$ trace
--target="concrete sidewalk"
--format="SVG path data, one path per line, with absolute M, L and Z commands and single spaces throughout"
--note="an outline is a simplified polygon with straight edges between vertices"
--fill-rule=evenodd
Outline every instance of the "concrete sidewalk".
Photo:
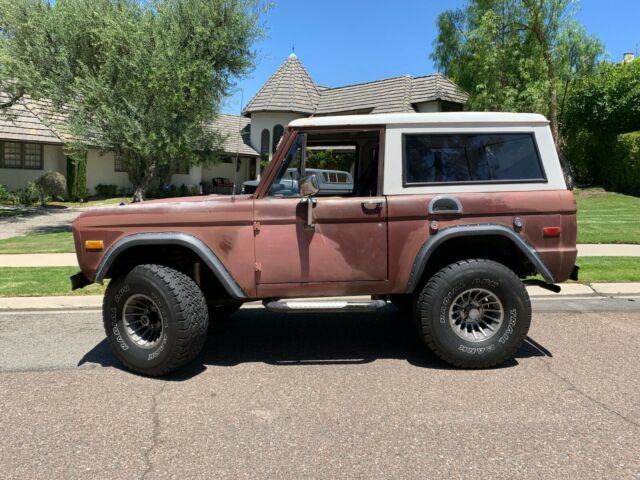
M 0 254 L 0 267 L 46 267 L 69 266 L 78 266 L 75 253 L 57 253 L 55 254 Z M 640 257 L 640 245 L 628 244 L 582 244 L 578 246 L 578 255 L 582 257 L 597 256 L 627 256 Z
M 68 310 L 94 310 L 101 309 L 103 297 L 99 295 L 89 295 L 85 296 L 62 296 L 40 297 L 0 297 L 0 311 Z M 529 294 L 532 298 L 551 297 L 580 298 L 617 296 L 626 297 L 635 297 L 640 296 L 640 283 L 596 283 L 588 285 L 570 283 L 561 285 L 562 291 L 557 294 L 538 287 L 527 287 Z M 247 302 L 242 308 L 262 308 L 262 302 Z M 367 300 L 368 296 L 358 297 L 330 297 L 331 299 L 354 300 Z

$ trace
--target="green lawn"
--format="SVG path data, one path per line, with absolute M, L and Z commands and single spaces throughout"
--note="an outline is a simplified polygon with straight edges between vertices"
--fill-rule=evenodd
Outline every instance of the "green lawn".
M 51 233 L 37 233 L 3 239 L 0 240 L 0 254 L 14 254 L 37 253 L 71 253 L 75 252 L 72 232 L 55 232 Z
M 585 283 L 614 282 L 640 282 L 640 257 L 579 257 L 576 262 L 580 267 L 579 274 L 579 283 Z
M 575 194 L 578 206 L 578 243 L 640 243 L 640 197 L 629 196 L 610 192 L 606 192 L 601 189 L 587 189 L 585 190 L 575 190 Z
M 44 267 L 22 268 L 0 267 L 0 296 L 40 296 L 63 295 L 89 295 L 102 294 L 105 288 L 97 283 L 72 292 L 69 277 L 78 272 L 78 267 Z

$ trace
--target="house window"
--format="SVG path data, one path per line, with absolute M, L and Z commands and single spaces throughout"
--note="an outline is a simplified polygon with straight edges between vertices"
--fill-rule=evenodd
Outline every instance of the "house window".
M 127 171 L 126 167 L 122 154 L 120 154 L 116 153 L 115 155 L 114 153 L 114 171 L 117 172 L 125 172 Z
M 261 136 L 261 149 L 260 147 L 261 160 L 266 161 L 269 159 L 269 149 L 270 137 L 270 133 L 268 129 L 263 129 Z
M 283 135 L 284 131 L 284 130 L 283 126 L 278 124 L 274 127 L 273 132 L 273 134 L 272 153 L 275 153 L 276 150 L 279 142 Z
M 4 168 L 27 169 L 35 169 L 39 170 L 43 169 L 43 146 L 40 144 L 12 142 L 2 142 L 1 166 Z

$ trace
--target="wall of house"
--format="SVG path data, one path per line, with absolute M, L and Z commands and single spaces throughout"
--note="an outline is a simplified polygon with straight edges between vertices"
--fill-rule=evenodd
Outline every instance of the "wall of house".
M 440 101 L 436 100 L 435 101 L 423 102 L 418 103 L 414 104 L 414 107 L 417 112 L 424 113 L 437 112 L 441 111 Z
M 211 182 L 212 179 L 218 177 L 226 178 L 233 182 L 234 178 L 234 163 L 221 163 L 223 162 L 203 167 L 202 176 L 203 181 L 207 182 Z M 243 182 L 249 179 L 250 164 L 256 160 L 251 157 L 239 157 L 239 167 L 236 179 L 236 193 L 239 193 Z
M 95 188 L 97 184 L 110 185 L 115 185 L 120 188 L 124 189 L 128 191 L 132 190 L 132 186 L 129 180 L 126 172 L 116 172 L 114 169 L 114 154 L 111 152 L 101 152 L 98 150 L 90 149 L 87 154 L 87 187 L 90 195 L 95 194 Z
M 201 181 L 202 177 L 202 166 L 199 165 L 190 167 L 188 174 L 174 174 L 171 179 L 171 184 L 177 187 L 184 185 L 191 187 L 198 187 Z
M 272 145 L 273 139 L 273 129 L 275 125 L 279 124 L 286 128 L 287 124 L 296 119 L 305 117 L 305 115 L 297 113 L 271 112 L 256 112 L 251 114 L 251 120 L 250 141 L 253 148 L 259 153 L 261 148 L 261 131 L 266 128 L 270 130 L 270 142 L 269 153 L 271 158 Z
M 66 160 L 61 146 L 57 145 L 43 145 L 43 169 L 36 170 L 26 169 L 20 169 L 0 168 L 0 184 L 4 185 L 11 191 L 23 188 L 29 181 L 33 181 L 47 171 L 55 171 L 66 175 Z

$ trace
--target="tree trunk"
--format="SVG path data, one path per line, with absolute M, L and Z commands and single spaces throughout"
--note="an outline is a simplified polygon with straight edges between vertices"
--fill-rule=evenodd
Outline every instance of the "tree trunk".
M 132 182 L 135 188 L 133 196 L 133 202 L 142 202 L 151 183 L 155 177 L 156 165 L 156 161 L 151 161 L 147 166 L 147 168 L 141 178 L 137 176 Z

